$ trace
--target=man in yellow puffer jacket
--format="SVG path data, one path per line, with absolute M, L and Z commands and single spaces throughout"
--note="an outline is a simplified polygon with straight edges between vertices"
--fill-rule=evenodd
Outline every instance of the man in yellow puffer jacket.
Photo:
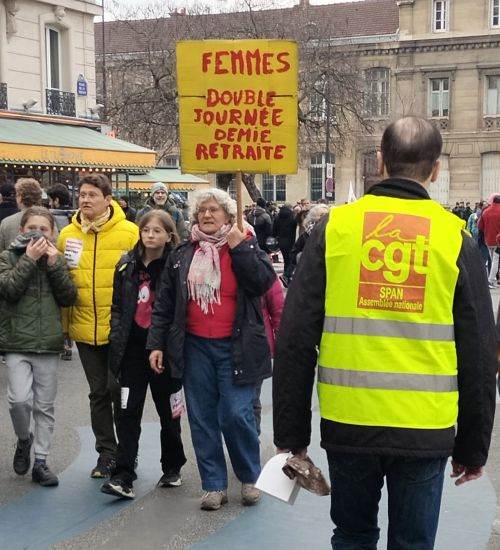
M 90 389 L 89 396 L 92 428 L 96 439 L 96 449 L 99 455 L 96 467 L 91 471 L 91 477 L 100 478 L 108 476 L 113 468 L 117 445 L 113 421 L 113 405 L 115 410 L 120 407 L 119 387 L 108 373 L 108 341 L 113 289 L 113 280 L 115 267 L 122 254 L 132 249 L 138 240 L 138 228 L 134 223 L 127 221 L 124 213 L 118 204 L 112 200 L 112 187 L 106 175 L 94 174 L 83 177 L 79 182 L 79 209 L 72 219 L 72 223 L 62 230 L 58 240 L 58 249 L 64 254 L 72 277 L 78 289 L 78 298 L 76 304 L 65 312 L 65 327 L 71 339 L 75 340 Z

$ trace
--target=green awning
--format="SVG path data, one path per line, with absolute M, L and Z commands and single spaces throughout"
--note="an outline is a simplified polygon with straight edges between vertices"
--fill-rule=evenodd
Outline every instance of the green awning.
M 155 165 L 156 155 L 154 151 L 117 139 L 104 135 L 88 127 L 65 124 L 31 121 L 0 117 L 0 163 L 51 166 L 61 166 L 91 168 L 114 168 L 118 170 L 147 170 Z
M 207 188 L 211 185 L 209 181 L 200 177 L 189 174 L 183 174 L 179 169 L 173 168 L 156 168 L 144 174 L 133 174 L 129 176 L 129 187 L 133 190 L 149 190 L 152 184 L 156 182 L 162 182 L 168 184 L 172 190 L 186 191 L 190 191 L 201 188 Z M 122 173 L 119 177 L 120 185 L 126 183 L 126 178 Z

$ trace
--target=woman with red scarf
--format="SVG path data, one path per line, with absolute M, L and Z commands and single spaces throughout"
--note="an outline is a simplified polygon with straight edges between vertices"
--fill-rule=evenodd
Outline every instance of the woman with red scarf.
M 220 189 L 207 189 L 194 194 L 191 210 L 191 238 L 170 255 L 154 307 L 147 347 L 151 351 L 150 360 L 151 368 L 158 373 L 169 368 L 172 377 L 183 379 L 192 438 L 204 492 L 200 508 L 214 511 L 227 502 L 227 471 L 222 442 L 224 438 L 234 472 L 242 484 L 241 495 L 243 505 L 255 505 L 261 497 L 254 485 L 260 472 L 259 442 L 252 404 L 255 386 L 271 374 L 270 356 L 259 299 L 272 285 L 276 276 L 266 254 L 260 250 L 251 231 L 241 232 L 235 223 L 237 203 Z

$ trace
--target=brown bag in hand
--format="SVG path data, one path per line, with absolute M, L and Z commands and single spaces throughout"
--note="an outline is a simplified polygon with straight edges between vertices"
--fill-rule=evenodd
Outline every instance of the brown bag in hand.
M 298 484 L 305 489 L 320 496 L 325 496 L 330 494 L 330 487 L 323 475 L 320 469 L 315 466 L 311 459 L 307 456 L 303 458 L 297 456 L 293 456 L 288 458 L 285 465 L 282 469 L 285 474 L 291 479 L 296 479 Z

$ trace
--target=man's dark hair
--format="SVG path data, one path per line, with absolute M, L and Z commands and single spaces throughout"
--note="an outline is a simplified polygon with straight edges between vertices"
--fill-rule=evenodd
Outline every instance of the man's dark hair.
M 66 206 L 70 206 L 71 202 L 71 197 L 68 188 L 64 184 L 58 183 L 47 189 L 47 195 L 53 200 L 58 199 L 60 207 Z
M 15 196 L 15 188 L 14 184 L 7 182 L 6 182 L 0 185 L 0 192 L 1 195 L 3 199 L 13 197 Z
M 390 124 L 384 131 L 381 144 L 381 150 L 385 167 L 390 177 L 399 177 L 421 181 L 427 180 L 431 174 L 434 167 L 441 154 L 442 148 L 442 138 L 439 132 L 429 121 L 415 117 L 404 117 Z
M 262 208 L 266 208 L 266 201 L 262 197 L 258 197 L 256 201 L 257 206 L 261 207 Z
M 107 176 L 103 174 L 90 174 L 79 179 L 78 185 L 79 190 L 83 184 L 87 184 L 92 185 L 101 190 L 101 191 L 105 197 L 113 194 L 111 184 Z
M 495 195 L 493 199 L 493 203 L 498 204 L 500 203 L 500 195 Z

